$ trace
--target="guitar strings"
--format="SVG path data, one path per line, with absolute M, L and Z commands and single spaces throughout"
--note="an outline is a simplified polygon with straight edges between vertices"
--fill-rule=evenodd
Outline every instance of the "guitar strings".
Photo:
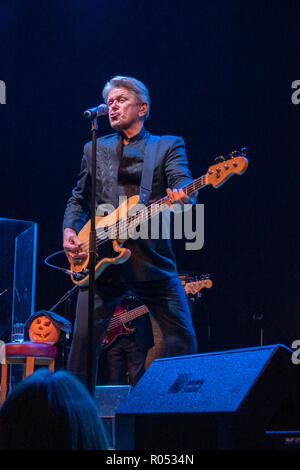
M 152 213 L 151 206 L 154 207 L 151 205 L 136 214 L 132 216 L 127 217 L 127 219 L 122 219 L 117 222 L 109 227 L 107 231 L 98 229 L 98 235 L 96 235 L 96 247 L 100 246 L 104 242 L 110 239 L 116 239 L 118 234 L 122 234 L 129 228 L 131 224 L 137 220 L 143 219 L 147 220 L 148 216 L 156 215 Z M 163 206 L 165 198 L 164 199 L 155 203 L 160 208 L 155 210 L 159 213 Z M 82 246 L 87 250 L 89 246 L 89 241 L 85 241 Z M 101 233 L 99 236 L 99 232 Z
M 120 234 L 129 228 L 131 223 L 137 219 L 139 220 L 142 216 L 142 222 L 145 216 L 145 220 L 150 217 L 159 213 L 165 204 L 167 206 L 166 202 L 167 196 L 155 202 L 156 210 L 157 212 L 153 214 L 152 212 L 153 204 L 148 206 L 144 209 L 133 216 L 129 216 L 126 220 L 122 219 L 117 222 L 113 225 L 109 227 L 107 231 L 101 231 L 101 235 L 96 236 L 96 246 L 98 247 L 102 244 L 107 242 L 110 239 L 117 239 L 116 233 Z M 181 189 L 188 195 L 200 188 L 206 184 L 206 175 L 195 180 L 187 185 Z M 87 251 L 89 247 L 89 241 L 85 240 L 82 245 L 83 251 Z
M 96 246 L 100 246 L 104 242 L 106 242 L 109 238 L 114 239 L 118 237 L 114 236 L 116 232 L 121 233 L 128 229 L 128 226 L 137 219 L 144 218 L 144 216 L 146 221 L 149 216 L 157 215 L 154 213 L 153 215 L 152 211 L 153 203 L 135 215 L 129 217 L 125 220 L 123 219 L 119 221 L 115 224 L 110 227 L 106 232 L 102 232 L 102 236 L 96 237 Z M 207 177 L 203 176 L 196 180 L 195 180 L 182 189 L 188 194 L 198 189 L 198 184 L 201 183 L 202 185 L 202 180 Z M 167 205 L 165 201 L 166 201 L 167 197 L 165 197 L 160 200 L 156 201 L 155 205 L 160 209 L 158 211 L 156 207 L 157 213 L 159 213 L 164 205 Z M 88 241 L 83 243 L 83 247 L 87 249 L 89 245 Z
M 121 324 L 123 325 L 136 318 L 144 314 L 149 312 L 149 310 L 144 307 L 141 307 L 141 310 L 137 312 L 135 308 L 133 316 L 126 318 L 126 321 L 119 320 L 119 318 L 117 317 L 112 317 L 112 319 L 107 330 L 108 333 L 110 331 Z M 121 315 L 122 315 L 125 313 L 123 312 Z
M 120 323 L 124 324 L 132 320 L 145 313 L 149 313 L 149 309 L 145 306 L 147 305 L 143 305 L 131 310 L 125 310 L 120 313 L 120 314 L 113 316 L 112 317 L 108 327 L 107 332 L 119 325 Z M 205 279 L 200 281 L 195 281 L 201 289 L 201 283 L 205 283 Z M 121 317 L 126 317 L 125 321 L 121 321 Z
M 126 321 L 122 322 L 122 319 L 121 322 L 122 324 L 126 323 L 135 318 L 137 318 L 136 314 L 138 313 L 138 316 L 142 315 L 141 314 L 149 312 L 148 308 L 144 305 L 141 306 L 129 311 L 127 310 L 122 311 L 119 315 L 113 316 L 109 324 L 107 331 L 109 331 L 119 324 L 120 324 L 119 316 L 124 316 L 126 317 Z

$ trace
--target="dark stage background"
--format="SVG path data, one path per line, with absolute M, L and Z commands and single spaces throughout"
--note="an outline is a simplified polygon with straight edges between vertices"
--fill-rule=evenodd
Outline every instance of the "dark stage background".
M 219 189 L 206 188 L 199 194 L 199 202 L 205 203 L 205 244 L 199 252 L 185 252 L 183 243 L 175 243 L 179 271 L 211 274 L 213 288 L 202 292 L 212 327 L 211 350 L 260 344 L 259 326 L 253 320 L 253 315 L 264 315 L 264 342 L 291 345 L 293 340 L 300 339 L 298 239 L 299 200 L 297 194 L 299 147 L 299 106 L 292 102 L 292 81 L 299 79 L 299 1 L 233 0 L 212 1 L 116 0 L 104 1 L 80 0 L 1 0 L 0 22 L 1 78 L 6 83 L 7 103 L 0 107 L 1 131 L 1 217 L 34 221 L 38 223 L 38 246 L 36 292 L 36 310 L 50 308 L 73 285 L 67 276 L 44 265 L 45 256 L 61 249 L 61 225 L 65 204 L 75 183 L 84 143 L 90 139 L 90 124 L 82 118 L 82 111 L 101 102 L 101 92 L 105 81 L 116 74 L 131 75 L 145 82 L 150 91 L 151 111 L 146 127 L 153 133 L 181 135 L 185 140 L 193 177 L 205 174 L 217 155 L 247 146 L 250 166 L 244 176 L 235 176 Z M 110 132 L 106 118 L 102 120 L 99 135 Z M 63 256 L 54 261 L 68 267 Z M 65 314 L 63 305 L 55 311 Z M 203 302 L 199 301 L 199 309 L 203 311 Z

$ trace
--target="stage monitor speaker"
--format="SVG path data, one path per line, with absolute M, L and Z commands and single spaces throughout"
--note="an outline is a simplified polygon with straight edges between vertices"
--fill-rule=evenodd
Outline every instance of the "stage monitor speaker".
M 116 411 L 116 450 L 183 450 L 216 449 L 252 449 L 273 447 L 266 437 L 266 431 L 281 431 L 285 427 L 300 428 L 299 414 L 293 417 L 291 422 L 282 422 L 288 419 L 291 396 L 299 384 L 300 365 L 295 365 L 292 360 L 293 351 L 281 344 L 266 346 L 160 359 L 154 361 L 135 387 Z
M 95 390 L 94 398 L 98 411 L 99 416 L 103 423 L 107 436 L 109 448 L 112 450 L 116 448 L 115 437 L 115 418 L 116 410 L 120 405 L 126 398 L 131 391 L 132 387 L 128 385 L 108 385 L 106 386 L 97 386 Z

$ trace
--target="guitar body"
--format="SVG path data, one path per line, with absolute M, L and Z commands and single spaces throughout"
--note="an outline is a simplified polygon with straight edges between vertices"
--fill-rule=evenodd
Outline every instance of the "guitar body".
M 97 279 L 110 264 L 120 264 L 126 262 L 129 258 L 131 254 L 130 250 L 122 246 L 121 242 L 125 241 L 127 238 L 122 238 L 122 234 L 118 234 L 119 236 L 115 239 L 107 239 L 97 244 L 97 259 L 95 267 L 95 279 Z M 128 217 L 128 211 L 139 203 L 139 196 L 136 195 L 123 202 L 117 209 L 107 216 L 101 217 L 96 216 L 95 221 L 95 226 L 97 232 L 104 233 L 110 230 L 118 222 L 124 220 Z M 89 260 L 89 255 L 84 262 L 79 264 L 75 264 L 71 263 L 70 268 L 73 272 L 81 274 L 83 278 L 79 279 L 75 274 L 71 276 L 73 282 L 83 287 L 88 286 L 89 278 L 88 268 Z M 84 226 L 78 234 L 78 238 L 87 246 L 89 247 L 90 228 L 91 224 L 90 219 Z M 89 252 L 89 248 L 87 248 L 86 252 Z
M 122 320 L 122 314 L 127 313 L 123 306 L 119 306 L 115 311 L 110 322 L 106 335 L 102 341 L 102 345 L 103 349 L 107 348 L 119 337 L 124 335 L 128 335 L 132 334 L 135 330 L 135 328 L 130 328 L 126 327 Z

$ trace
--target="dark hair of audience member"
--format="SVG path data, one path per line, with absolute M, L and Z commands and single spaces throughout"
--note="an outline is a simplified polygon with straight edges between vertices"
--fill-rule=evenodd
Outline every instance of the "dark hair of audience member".
M 23 449 L 36 450 L 40 449 L 61 450 L 107 450 L 107 441 L 105 431 L 101 420 L 98 415 L 96 406 L 89 392 L 79 380 L 65 370 L 52 373 L 46 369 L 39 369 L 20 383 L 7 397 L 0 410 L 0 450 Z

